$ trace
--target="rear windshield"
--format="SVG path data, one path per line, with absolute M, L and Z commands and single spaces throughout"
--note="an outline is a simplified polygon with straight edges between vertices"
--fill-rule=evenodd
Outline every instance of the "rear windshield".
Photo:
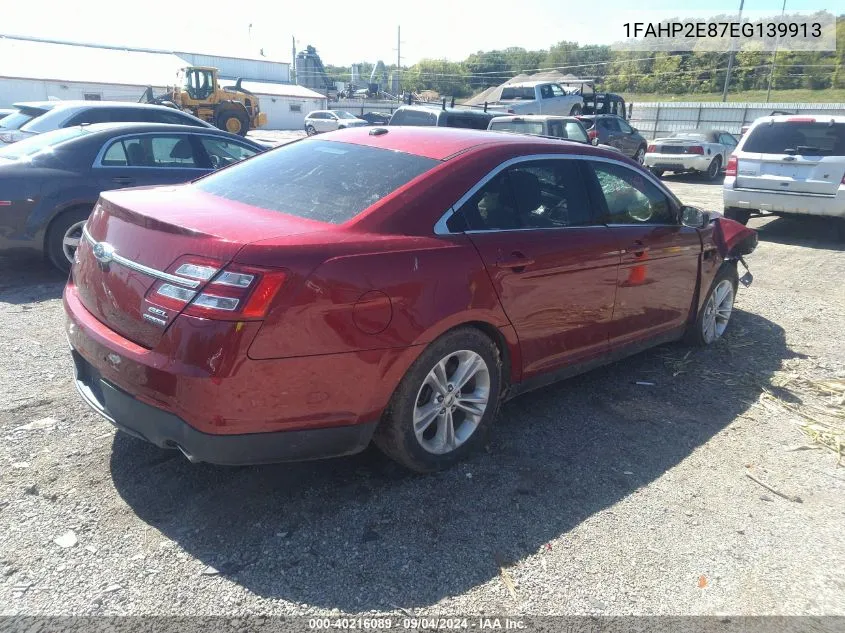
M 743 145 L 742 151 L 767 154 L 797 154 L 839 156 L 845 156 L 845 123 L 785 121 L 771 124 L 765 123 L 756 126 Z
M 388 125 L 399 126 L 437 126 L 437 113 L 417 110 L 406 110 L 398 109 L 392 116 Z
M 194 186 L 210 194 L 245 204 L 321 222 L 341 225 L 408 182 L 437 165 L 439 161 L 401 152 L 330 141 L 306 140 L 286 145 L 220 171 L 198 181 Z
M 501 100 L 515 100 L 519 99 L 528 100 L 533 100 L 535 97 L 535 90 L 533 86 L 531 87 L 504 87 L 502 90 Z
M 46 133 L 33 136 L 11 144 L 0 151 L 0 158 L 14 160 L 29 157 L 72 139 L 82 136 L 91 132 L 81 127 L 75 127 L 73 128 L 65 128 Z
M 486 130 L 488 126 L 490 118 L 482 116 L 478 116 L 449 113 L 444 118 L 440 125 L 447 127 Z
M 497 131 L 504 131 L 540 135 L 545 134 L 543 122 L 515 121 L 496 122 L 495 120 L 491 122 L 489 129 Z
M 7 116 L 0 120 L 0 128 L 10 130 L 17 130 L 35 117 L 40 115 L 43 112 L 32 110 L 20 110 Z

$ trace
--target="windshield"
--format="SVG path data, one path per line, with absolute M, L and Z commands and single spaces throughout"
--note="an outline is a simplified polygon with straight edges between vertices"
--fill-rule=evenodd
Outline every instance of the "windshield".
M 845 123 L 839 123 L 804 121 L 786 121 L 773 123 L 763 123 L 755 127 L 741 149 L 746 152 L 769 154 L 800 154 L 834 156 L 845 156 Z
M 498 122 L 494 120 L 491 124 L 489 130 L 512 132 L 527 134 L 541 135 L 545 134 L 543 122 L 515 121 L 508 121 Z
M 55 146 L 77 137 L 90 133 L 89 131 L 81 127 L 75 127 L 73 128 L 66 128 L 43 134 L 30 137 L 12 144 L 1 150 L 0 151 L 0 158 L 12 160 L 17 160 L 22 158 L 31 157 L 40 152 L 49 150 Z
M 344 111 L 332 111 L 338 118 L 343 119 L 356 119 L 357 117 L 348 112 Z
M 32 111 L 33 110 L 27 111 L 20 110 L 5 117 L 0 121 L 0 128 L 10 130 L 17 130 L 21 127 L 40 114 L 40 112 Z
M 439 161 L 401 152 L 330 141 L 306 140 L 289 144 L 213 174 L 196 182 L 194 186 L 205 192 L 237 202 L 331 224 L 344 223 L 416 177 L 438 165 Z

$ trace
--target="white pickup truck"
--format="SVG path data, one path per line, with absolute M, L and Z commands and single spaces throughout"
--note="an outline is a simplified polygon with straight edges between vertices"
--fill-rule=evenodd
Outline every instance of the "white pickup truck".
M 501 95 L 498 100 L 487 104 L 487 109 L 510 114 L 528 115 L 535 114 L 567 115 L 576 115 L 581 114 L 583 107 L 583 97 L 579 94 L 569 94 L 557 83 L 545 81 L 536 81 L 505 85 L 501 87 Z

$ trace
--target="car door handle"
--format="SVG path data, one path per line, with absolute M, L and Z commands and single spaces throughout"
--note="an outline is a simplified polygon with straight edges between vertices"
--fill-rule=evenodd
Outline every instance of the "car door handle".
M 534 260 L 526 256 L 520 252 L 516 251 L 511 253 L 510 258 L 499 258 L 496 263 L 497 268 L 511 269 L 515 272 L 521 272 L 528 266 L 533 264 Z
M 133 178 L 127 177 L 113 177 L 111 181 L 117 184 L 131 184 L 134 180 Z

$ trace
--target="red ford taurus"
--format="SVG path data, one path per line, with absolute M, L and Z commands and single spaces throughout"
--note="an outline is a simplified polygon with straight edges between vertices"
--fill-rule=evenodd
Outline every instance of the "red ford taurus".
M 371 440 L 398 462 L 421 472 L 455 463 L 480 442 L 505 398 L 684 335 L 703 345 L 719 339 L 728 324 L 737 287 L 736 253 L 723 246 L 732 227 L 678 201 L 660 182 L 626 158 L 593 147 L 548 139 L 461 130 L 416 128 L 362 128 L 295 142 L 186 185 L 104 193 L 87 224 L 63 300 L 81 397 L 120 429 L 163 447 L 178 448 L 192 460 L 224 464 L 244 464 L 338 456 L 363 450 Z

